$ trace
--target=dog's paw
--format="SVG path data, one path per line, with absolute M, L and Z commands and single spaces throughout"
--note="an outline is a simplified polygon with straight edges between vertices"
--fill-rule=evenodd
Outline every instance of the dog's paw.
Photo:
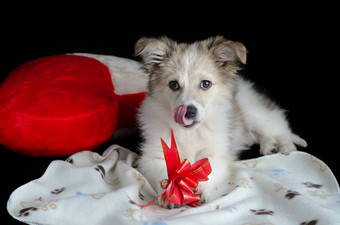
M 168 209 L 172 209 L 181 207 L 183 205 L 173 204 L 175 203 L 170 203 L 167 199 L 166 195 L 162 194 L 164 195 L 159 196 L 158 198 L 158 202 L 161 207 Z
M 293 142 L 281 142 L 280 146 L 279 151 L 281 154 L 288 155 L 292 152 L 297 151 L 297 149 Z
M 266 155 L 273 154 L 278 152 L 278 144 L 275 138 L 271 137 L 267 137 L 269 138 L 263 138 L 260 143 L 260 152 L 262 155 Z
M 265 137 L 267 138 L 263 138 L 260 143 L 260 153 L 263 155 L 267 155 L 277 153 L 281 153 L 285 155 L 287 155 L 294 151 L 298 150 L 297 149 L 293 142 L 290 138 L 280 137 L 276 138 L 272 137 Z
M 200 206 L 208 202 L 209 202 L 209 200 L 210 196 L 206 194 L 201 194 L 200 196 L 200 200 L 196 203 Z
M 204 191 L 207 189 L 200 186 L 193 192 L 200 197 L 200 199 L 197 203 L 198 205 L 202 205 L 207 202 L 209 202 L 210 198 L 210 193 L 208 191 Z

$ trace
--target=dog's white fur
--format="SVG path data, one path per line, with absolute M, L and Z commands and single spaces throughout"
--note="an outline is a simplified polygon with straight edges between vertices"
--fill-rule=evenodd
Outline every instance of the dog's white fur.
M 211 201 L 228 192 L 228 179 L 233 172 L 233 161 L 239 150 L 244 149 L 255 143 L 259 143 L 261 154 L 271 154 L 275 152 L 288 153 L 296 150 L 294 143 L 303 146 L 308 145 L 305 141 L 291 132 L 283 110 L 253 88 L 253 84 L 241 78 L 237 73 L 241 64 L 246 64 L 246 49 L 242 43 L 227 40 L 222 35 L 190 44 L 178 43 L 166 37 L 156 38 L 142 38 L 136 43 L 135 54 L 141 56 L 146 70 L 149 74 L 148 95 L 140 108 L 138 117 L 144 141 L 141 146 L 142 155 L 138 163 L 140 170 L 159 194 L 163 192 L 158 182 L 167 177 L 166 166 L 161 146 L 160 137 L 170 144 L 170 129 L 173 129 L 181 160 L 186 159 L 193 163 L 207 156 L 212 167 L 212 171 L 208 181 L 199 183 L 198 193 L 202 194 L 202 201 Z M 172 113 L 173 109 L 181 105 L 197 107 L 197 114 L 193 125 L 187 127 L 175 122 Z M 176 81 L 179 85 L 179 90 L 172 90 L 169 85 L 169 81 Z M 203 81 L 210 81 L 212 84 L 210 88 L 204 89 L 200 86 Z M 164 207 L 173 207 L 162 197 L 158 202 Z

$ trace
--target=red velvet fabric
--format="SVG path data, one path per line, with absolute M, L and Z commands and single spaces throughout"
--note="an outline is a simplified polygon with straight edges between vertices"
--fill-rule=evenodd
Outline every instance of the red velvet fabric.
M 21 153 L 36 156 L 66 156 L 82 150 L 92 149 L 108 140 L 117 126 L 119 110 L 118 99 L 115 94 L 109 70 L 105 65 L 94 59 L 86 57 L 71 55 L 59 55 L 42 58 L 23 64 L 14 70 L 0 85 L 0 141 L 5 147 Z
M 146 93 L 145 92 L 141 92 L 141 93 L 130 94 L 124 95 L 117 95 L 118 102 L 119 108 L 119 117 L 118 122 L 117 129 L 123 128 L 127 128 L 136 127 L 136 117 L 137 111 L 145 97 L 146 97 Z

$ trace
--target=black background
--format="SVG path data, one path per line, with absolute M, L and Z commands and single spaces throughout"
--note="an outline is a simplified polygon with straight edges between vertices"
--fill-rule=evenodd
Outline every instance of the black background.
M 308 142 L 308 147 L 303 150 L 323 160 L 339 179 L 340 173 L 338 159 L 338 115 L 336 111 L 338 107 L 338 66 L 339 52 L 336 17 L 332 9 L 336 7 L 327 4 L 319 5 L 279 5 L 257 4 L 253 6 L 243 5 L 234 6 L 228 3 L 221 5 L 203 5 L 199 11 L 195 5 L 186 6 L 169 2 L 164 5 L 148 10 L 133 4 L 126 8 L 109 5 L 88 5 L 80 4 L 74 7 L 56 5 L 18 6 L 2 6 L 0 52 L 1 56 L 0 81 L 6 77 L 14 68 L 23 63 L 44 56 L 75 52 L 86 52 L 112 55 L 136 59 L 133 55 L 134 44 L 141 36 L 155 36 L 166 35 L 180 42 L 190 42 L 218 34 L 244 43 L 248 50 L 248 64 L 243 73 L 284 108 L 287 109 L 288 119 L 294 132 L 298 134 Z M 21 155 L 0 147 L 1 171 L 2 177 L 0 221 L 4 224 L 15 224 L 6 211 L 6 202 L 11 192 L 21 185 L 41 176 L 52 160 L 65 158 L 34 158 Z M 118 143 L 133 148 L 135 144 L 135 136 L 132 143 L 127 140 L 119 140 Z M 254 149 L 252 155 L 249 153 L 248 157 L 257 156 Z

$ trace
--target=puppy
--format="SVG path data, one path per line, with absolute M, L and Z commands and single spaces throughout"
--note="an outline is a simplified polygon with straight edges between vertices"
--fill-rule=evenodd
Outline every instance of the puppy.
M 192 163 L 204 158 L 209 158 L 212 170 L 208 180 L 199 184 L 197 193 L 201 195 L 201 202 L 207 202 L 215 200 L 228 192 L 227 180 L 233 172 L 232 166 L 238 152 L 256 143 L 260 143 L 260 152 L 265 155 L 279 152 L 286 154 L 296 150 L 295 144 L 306 147 L 307 143 L 291 131 L 285 116 L 284 111 L 263 95 L 255 91 L 251 83 L 243 79 L 236 73 L 246 61 L 246 49 L 242 43 L 228 40 L 221 36 L 217 36 L 190 44 L 176 42 L 167 37 L 153 38 L 141 38 L 135 45 L 135 55 L 141 56 L 144 67 L 149 75 L 148 88 L 148 94 L 139 110 L 138 119 L 144 141 L 141 145 L 142 155 L 138 163 L 141 172 L 159 194 L 165 191 L 160 188 L 159 181 L 167 177 L 166 166 L 160 141 L 162 137 L 169 145 L 170 141 L 170 130 L 173 129 L 181 159 L 187 159 Z M 159 204 L 164 207 L 170 208 L 175 207 L 164 198 L 158 198 Z

